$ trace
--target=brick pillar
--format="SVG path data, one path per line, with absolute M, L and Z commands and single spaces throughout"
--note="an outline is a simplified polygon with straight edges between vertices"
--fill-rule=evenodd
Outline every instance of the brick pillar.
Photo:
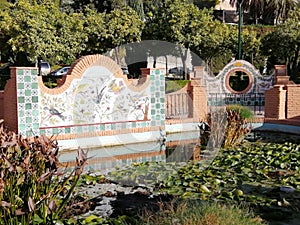
M 204 120 L 206 117 L 208 112 L 207 101 L 205 86 L 200 84 L 201 81 L 198 79 L 192 79 L 190 85 L 191 85 L 190 90 L 191 91 L 190 94 L 192 101 L 192 109 L 189 116 L 191 117 L 191 116 L 195 119 L 197 118 L 201 120 Z
M 202 66 L 195 66 L 194 69 L 194 77 L 189 78 L 191 79 L 189 90 L 190 88 L 190 96 L 192 100 L 192 110 L 190 110 L 189 117 L 198 118 L 201 120 L 206 118 L 208 111 L 207 103 L 207 99 L 204 81 L 204 69 L 206 69 Z
M 287 96 L 286 101 L 287 99 L 286 106 L 286 110 L 287 110 L 286 114 L 286 118 L 300 117 L 300 85 L 294 84 L 289 84 L 291 85 L 286 85 Z
M 287 74 L 287 72 L 286 65 L 275 65 L 275 84 L 277 85 L 281 85 L 288 84 L 289 82 L 289 78 L 290 78 Z
M 191 77 L 191 79 L 197 79 L 199 84 L 202 85 L 204 85 L 204 69 L 206 69 L 202 66 L 195 66 L 194 69 L 194 77 Z
M 10 74 L 10 78 L 7 82 L 4 91 L 3 108 L 3 112 L 4 116 L 3 117 L 4 121 L 4 125 L 10 130 L 15 132 L 18 133 L 18 127 L 17 106 L 17 95 L 16 74 L 16 68 L 11 68 Z
M 280 119 L 285 119 L 286 117 L 286 98 L 287 92 L 284 88 L 284 85 L 275 85 L 273 88 L 265 91 L 265 118 Z

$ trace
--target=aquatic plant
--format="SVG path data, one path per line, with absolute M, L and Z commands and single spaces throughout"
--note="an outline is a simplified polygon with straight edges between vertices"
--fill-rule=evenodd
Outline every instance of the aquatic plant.
M 67 172 L 66 168 L 58 161 L 58 147 L 57 142 L 45 136 L 29 138 L 25 138 L 13 132 L 7 131 L 1 124 L 0 129 L 0 224 L 20 225 L 21 224 L 53 224 L 60 219 L 68 208 L 67 205 L 70 199 L 82 172 L 87 159 L 86 154 L 83 150 L 79 149 L 75 167 L 71 172 Z
M 251 126 L 248 124 L 247 119 L 251 118 L 253 115 L 252 111 L 246 107 L 238 105 L 230 105 L 225 108 L 226 109 L 220 108 L 213 111 L 207 115 L 207 121 L 210 127 L 209 131 L 205 132 L 201 136 L 201 145 L 206 146 L 211 138 L 213 141 L 214 145 L 216 145 L 212 147 L 218 146 L 223 147 L 233 147 L 238 145 L 242 143 L 247 134 L 251 132 Z

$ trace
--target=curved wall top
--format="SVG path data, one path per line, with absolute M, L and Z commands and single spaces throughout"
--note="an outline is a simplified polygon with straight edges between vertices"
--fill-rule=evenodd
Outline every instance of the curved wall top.
M 235 60 L 226 65 L 219 73 L 216 77 L 209 75 L 205 73 L 205 79 L 207 91 L 209 93 L 226 93 L 237 94 L 258 93 L 264 93 L 264 91 L 269 89 L 272 87 L 274 79 L 274 74 L 267 76 L 262 76 L 258 70 L 250 63 L 244 60 Z M 235 91 L 230 87 L 229 83 L 229 79 L 230 75 L 237 71 L 241 71 L 247 74 L 249 78 L 249 85 L 243 91 L 239 92 Z
M 72 64 L 70 70 L 69 68 L 68 74 L 63 85 L 55 89 L 51 89 L 45 86 L 42 80 L 42 76 L 38 78 L 39 87 L 42 92 L 50 94 L 58 94 L 62 93 L 68 89 L 74 80 L 80 79 L 84 79 L 91 76 L 96 76 L 100 77 L 104 74 L 108 74 L 117 78 L 122 78 L 125 84 L 134 91 L 139 91 L 147 86 L 149 80 L 144 83 L 138 87 L 131 84 L 128 79 L 123 73 L 120 66 L 114 61 L 110 58 L 99 54 L 97 55 L 90 55 L 84 56 L 79 59 Z
M 60 88 L 49 89 L 40 84 L 40 126 L 45 127 L 79 125 L 98 123 L 109 123 L 125 121 L 142 120 L 147 120 L 149 117 L 149 110 L 150 90 L 148 86 L 144 84 L 134 90 L 124 75 L 121 69 L 114 61 L 107 57 L 99 55 L 90 55 L 80 59 L 72 66 L 65 82 Z

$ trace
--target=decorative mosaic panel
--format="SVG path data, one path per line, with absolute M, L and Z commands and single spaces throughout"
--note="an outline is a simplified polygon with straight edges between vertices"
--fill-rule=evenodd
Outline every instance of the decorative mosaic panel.
M 88 68 L 84 70 L 83 74 L 71 80 L 68 87 L 61 92 L 57 93 L 49 93 L 39 86 L 38 82 L 37 69 L 25 69 L 21 68 L 17 70 L 18 121 L 19 131 L 22 135 L 34 136 L 35 135 L 45 135 L 50 136 L 54 134 L 77 134 L 98 132 L 105 131 L 116 131 L 124 129 L 138 128 L 142 128 L 154 126 L 164 126 L 165 115 L 164 111 L 165 107 L 164 99 L 165 91 L 164 69 L 150 69 L 150 82 L 141 89 L 137 90 L 129 88 L 122 77 L 117 77 L 108 69 L 104 66 L 100 66 L 92 64 Z
M 112 74 L 108 74 L 106 78 L 104 75 L 101 79 L 84 79 L 84 83 L 80 80 L 76 80 L 71 84 L 69 89 L 63 93 L 55 96 L 40 92 L 40 108 L 41 134 L 77 134 L 89 132 L 110 131 L 125 129 L 150 127 L 153 126 L 163 126 L 165 117 L 164 110 L 164 99 L 165 87 L 164 70 L 155 69 L 150 71 L 150 85 L 145 89 L 139 92 L 130 91 L 120 79 L 114 78 Z M 49 110 L 57 111 L 59 115 L 49 117 Z M 54 127 L 64 127 L 59 129 Z
M 156 69 L 152 69 L 150 70 L 151 90 L 151 101 L 150 99 L 151 105 L 151 126 L 164 126 L 165 124 L 165 77 L 164 70 Z
M 115 78 L 113 74 L 107 69 L 105 67 L 93 66 L 86 70 L 81 79 L 74 79 L 68 89 L 62 93 L 56 95 L 40 92 L 40 123 L 41 127 L 47 127 L 68 126 L 92 124 L 106 123 L 106 130 L 112 130 L 116 129 L 115 125 L 108 124 L 119 122 L 149 120 L 149 101 L 150 89 L 149 87 L 140 92 L 131 91 L 124 82 L 123 78 Z M 77 130 L 77 133 L 87 132 L 89 127 L 80 126 Z
M 39 114 L 38 99 L 37 71 L 37 69 L 32 69 L 17 69 L 16 74 L 17 72 L 17 99 L 18 121 L 18 127 L 19 133 L 25 136 L 30 136 L 39 135 L 39 122 L 38 118 Z

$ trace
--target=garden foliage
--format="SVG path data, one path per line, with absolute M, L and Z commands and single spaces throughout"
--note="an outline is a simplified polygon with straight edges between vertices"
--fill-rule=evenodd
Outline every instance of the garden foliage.
M 300 198 L 299 200 L 300 188 L 300 175 L 299 164 L 300 156 L 299 152 L 300 144 L 285 143 L 281 144 L 271 143 L 249 143 L 233 148 L 220 149 L 220 150 L 212 162 L 208 166 L 203 160 L 197 161 L 192 161 L 184 165 L 170 163 L 166 164 L 160 163 L 141 163 L 130 168 L 116 171 L 110 173 L 111 179 L 129 183 L 134 182 L 140 185 L 147 184 L 148 188 L 152 186 L 157 193 L 164 193 L 188 200 L 192 199 L 213 202 L 217 202 L 232 205 L 242 205 L 250 208 L 264 219 L 270 221 L 288 220 L 294 216 L 299 214 Z
M 12 225 L 27 224 L 53 224 L 59 219 L 63 217 L 63 215 L 68 208 L 68 203 L 82 172 L 87 159 L 86 154 L 83 150 L 78 150 L 78 156 L 76 160 L 76 165 L 72 172 L 67 172 L 66 168 L 62 166 L 58 159 L 58 147 L 57 142 L 44 136 L 29 138 L 25 138 L 13 132 L 6 131 L 1 124 L 0 131 L 0 224 L 8 224 Z
M 210 131 L 206 132 L 201 135 L 201 145 L 210 147 L 210 143 L 213 139 L 214 144 L 213 148 L 217 146 L 228 147 L 233 147 L 241 144 L 245 137 L 251 130 L 250 126 L 246 120 L 253 116 L 251 110 L 246 107 L 238 105 L 230 105 L 225 108 L 227 109 L 220 108 L 208 114 L 207 119 L 208 123 L 210 127 Z

